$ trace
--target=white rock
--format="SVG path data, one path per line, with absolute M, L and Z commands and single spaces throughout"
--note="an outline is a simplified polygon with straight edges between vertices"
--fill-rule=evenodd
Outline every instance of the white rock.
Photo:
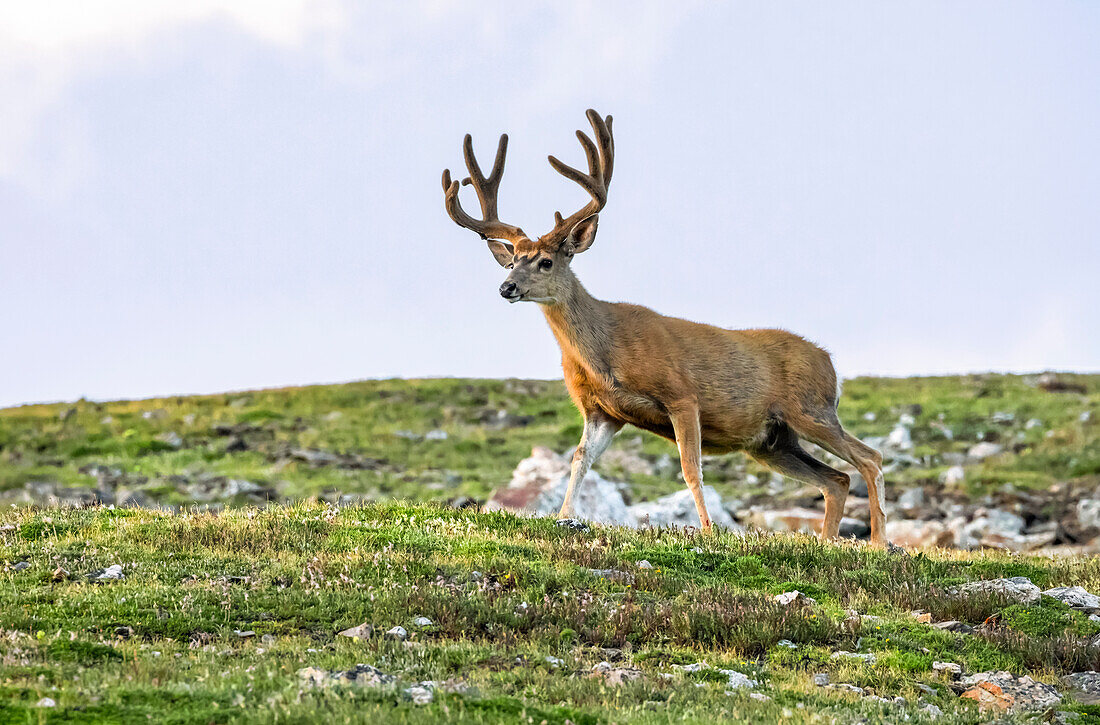
M 125 578 L 122 567 L 121 565 L 115 564 L 117 565 L 112 565 L 101 571 L 96 573 L 95 579 L 100 580 L 120 580 Z
M 51 698 L 47 697 L 43 697 L 37 702 L 35 706 L 39 708 L 51 708 L 56 707 L 56 702 Z
M 1025 429 L 1028 430 L 1041 427 L 1043 422 L 1037 418 L 1030 418 L 1025 424 Z
M 833 653 L 831 656 L 832 659 L 839 659 L 858 660 L 871 665 L 875 664 L 876 658 L 873 653 L 858 653 L 841 650 Z
M 408 634 L 406 629 L 400 626 L 395 626 L 385 633 L 386 637 L 392 639 L 403 640 L 407 638 Z
M 1100 612 L 1100 597 L 1090 593 L 1082 587 L 1078 586 L 1059 587 L 1046 590 L 1042 593 L 1065 603 L 1072 608 L 1091 613 Z
M 425 627 L 432 626 L 433 622 L 429 618 L 422 616 L 418 616 L 412 622 L 414 626 L 421 627 Z
M 909 427 L 899 423 L 888 435 L 885 442 L 885 446 L 897 451 L 909 451 L 914 447 Z
M 977 581 L 962 585 L 952 590 L 951 593 L 963 596 L 969 596 L 986 593 L 994 593 L 1021 604 L 1030 605 L 1038 603 L 1041 598 L 1041 590 L 1026 577 L 1013 577 L 990 580 Z
M 628 511 L 639 526 L 666 527 L 674 526 L 678 527 L 699 526 L 698 514 L 691 492 L 685 489 L 652 501 L 639 503 L 629 507 Z M 738 531 L 744 530 L 724 508 L 720 494 L 711 486 L 705 484 L 702 488 L 705 503 L 712 522 L 715 527 Z
M 710 665 L 704 661 L 699 662 L 686 665 L 671 665 L 673 668 L 685 673 L 694 673 L 710 669 Z
M 449 437 L 446 431 L 440 429 L 436 429 L 427 432 L 424 436 L 425 440 L 434 441 L 445 440 Z
M 1016 535 L 1022 533 L 1026 523 L 1023 518 L 1013 513 L 997 509 L 980 509 L 975 512 L 975 518 L 965 526 L 965 534 L 980 541 L 991 535 Z
M 965 469 L 960 465 L 955 465 L 950 467 L 940 475 L 940 481 L 946 485 L 957 485 L 961 483 L 965 480 Z
M 636 563 L 638 569 L 645 570 L 653 570 L 654 566 L 647 560 L 641 560 Z
M 1100 499 L 1082 499 L 1078 501 L 1076 509 L 1078 521 L 1081 526 L 1088 528 L 1100 528 Z
M 368 623 L 365 622 L 361 624 L 344 630 L 337 633 L 337 636 L 342 636 L 354 639 L 369 639 L 374 628 Z
M 544 659 L 546 663 L 555 668 L 560 667 L 565 663 L 563 659 L 552 656 L 546 656 Z
M 902 492 L 897 499 L 897 505 L 901 510 L 906 511 L 918 509 L 926 504 L 926 498 L 922 487 L 913 487 Z
M 988 458 L 999 454 L 1003 452 L 1003 446 L 992 442 L 980 442 L 970 448 L 967 453 L 967 457 L 974 461 L 982 461 Z
M 732 670 L 721 669 L 716 670 L 728 678 L 727 687 L 732 690 L 742 689 L 756 687 L 759 683 L 757 681 L 740 672 Z
M 420 706 L 432 703 L 434 695 L 431 689 L 423 686 L 414 686 L 406 689 L 404 692 L 414 704 Z
M 932 666 L 934 671 L 942 671 L 954 675 L 961 675 L 962 671 L 961 666 L 956 663 L 938 661 L 934 661 Z
M 885 533 L 886 539 L 904 548 L 948 547 L 954 542 L 954 533 L 945 526 L 943 522 L 905 519 L 889 519 L 887 523 Z
M 760 701 L 770 701 L 772 698 L 764 693 L 754 692 L 749 693 L 749 697 L 755 700 Z
M 786 606 L 790 606 L 796 604 L 812 604 L 817 602 L 814 599 L 797 590 L 792 590 L 774 596 L 774 600 L 781 605 Z
M 922 707 L 918 708 L 932 719 L 936 719 L 940 717 L 944 714 L 941 708 L 931 703 L 925 703 Z
M 485 510 L 506 510 L 528 515 L 552 515 L 558 513 L 564 500 L 570 473 L 570 460 L 546 448 L 535 447 L 530 457 L 519 462 L 508 486 L 495 490 L 485 506 Z M 628 509 L 617 484 L 606 479 L 591 470 L 576 487 L 573 501 L 576 518 L 599 523 L 634 526 L 637 521 Z
M 825 689 L 837 691 L 847 692 L 858 695 L 862 695 L 866 692 L 861 688 L 849 683 L 837 683 L 825 685 Z

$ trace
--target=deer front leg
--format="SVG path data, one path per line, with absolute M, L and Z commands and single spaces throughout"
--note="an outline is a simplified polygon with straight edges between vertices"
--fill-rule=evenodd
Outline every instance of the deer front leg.
M 562 507 L 558 518 L 569 518 L 574 515 L 573 504 L 573 496 L 577 484 L 584 479 L 591 466 L 606 449 L 618 431 L 622 428 L 622 424 L 597 413 L 586 414 L 582 438 L 572 458 L 570 477 Z
M 706 531 L 711 530 L 711 521 L 707 511 L 702 489 L 701 448 L 701 427 L 698 408 L 695 404 L 676 410 L 670 410 L 670 415 L 680 456 L 682 471 L 687 485 L 693 497 L 699 517 L 701 528 Z

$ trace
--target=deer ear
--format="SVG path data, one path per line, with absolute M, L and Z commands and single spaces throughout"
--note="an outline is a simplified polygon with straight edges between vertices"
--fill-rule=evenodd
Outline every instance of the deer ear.
M 571 250 L 573 254 L 584 252 L 593 244 L 596 233 L 598 224 L 598 214 L 592 214 L 574 225 L 566 239 L 566 243 L 571 246 Z
M 499 264 L 503 267 L 511 266 L 514 255 L 514 248 L 510 243 L 492 239 L 487 239 L 487 244 L 490 250 Z

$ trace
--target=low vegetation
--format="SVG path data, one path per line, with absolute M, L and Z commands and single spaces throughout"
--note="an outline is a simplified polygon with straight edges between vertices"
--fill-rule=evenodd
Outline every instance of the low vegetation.
M 930 703 L 943 711 L 940 722 L 980 722 L 989 718 L 953 691 L 949 676 L 932 668 L 935 661 L 956 662 L 964 671 L 1007 670 L 1046 681 L 1100 664 L 1100 649 L 1090 643 L 1100 626 L 1047 596 L 1036 606 L 950 594 L 951 586 L 978 579 L 1025 575 L 1041 587 L 1074 584 L 1100 592 L 1100 562 L 1095 559 L 1046 560 L 987 553 L 888 554 L 857 543 L 826 545 L 801 536 L 564 528 L 549 520 L 394 503 L 340 508 L 319 504 L 182 513 L 129 509 L 18 510 L 5 515 L 0 540 L 3 661 L 0 665 L 0 717 L 7 721 L 130 722 L 149 716 L 160 722 L 359 722 L 373 718 L 402 722 L 652 722 L 721 720 L 806 722 L 931 721 L 923 707 Z M 397 679 L 386 685 L 313 684 L 307 673 L 349 670 L 363 662 Z M 914 619 L 913 609 L 981 626 L 968 635 L 942 631 Z M 815 674 L 863 688 L 865 697 L 813 684 Z M 721 669 L 741 673 L 758 684 L 733 690 Z M 773 596 L 793 589 L 815 599 L 780 605 Z M 1059 708 L 1089 717 L 1100 710 L 1068 699 Z M 431 702 L 419 704 L 408 691 L 428 680 Z M 336 634 L 365 623 L 358 640 Z M 873 655 L 873 661 L 833 655 L 839 651 Z M 397 625 L 406 629 L 405 639 L 385 634 Z M 122 578 L 111 578 L 110 566 L 120 566 Z M 702 661 L 706 668 L 678 669 Z

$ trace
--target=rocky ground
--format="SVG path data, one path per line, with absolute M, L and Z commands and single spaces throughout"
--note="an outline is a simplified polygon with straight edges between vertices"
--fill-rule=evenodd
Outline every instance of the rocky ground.
M 934 550 L 915 556 L 873 550 L 858 542 L 823 544 L 806 535 L 783 533 L 694 533 L 680 529 L 632 529 L 424 505 L 333 505 L 316 503 L 189 512 L 103 507 L 8 511 L 0 530 L 0 722 L 339 722 L 602 723 L 735 722 L 870 723 L 1100 722 L 1100 559 Z
M 558 383 L 538 381 L 385 381 L 143 401 L 61 404 L 0 410 L 0 503 L 163 507 L 257 505 L 313 498 L 344 504 L 401 498 L 545 513 L 558 510 L 568 456 L 580 433 L 580 419 Z M 901 379 L 858 378 L 847 382 L 839 412 L 846 427 L 885 454 L 890 538 L 906 547 L 990 548 L 1043 553 L 1095 552 L 1100 544 L 1100 376 L 1049 374 L 1030 376 L 983 375 Z M 583 518 L 630 525 L 693 525 L 696 515 L 680 479 L 674 445 L 627 428 L 600 461 L 579 494 Z M 739 454 L 706 458 L 704 472 L 709 509 L 719 526 L 810 532 L 821 524 L 820 492 L 777 477 Z M 866 535 L 866 486 L 844 463 L 814 451 L 854 476 L 842 533 L 859 538 Z

